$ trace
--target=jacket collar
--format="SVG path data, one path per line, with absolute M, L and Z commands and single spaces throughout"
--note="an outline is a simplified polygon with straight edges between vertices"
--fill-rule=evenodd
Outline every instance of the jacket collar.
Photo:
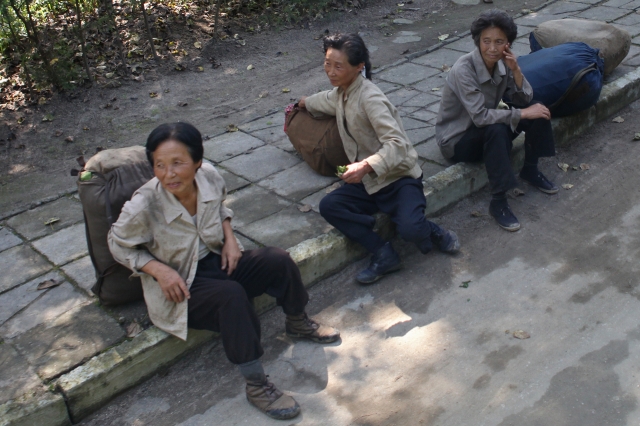
M 360 73 L 347 89 L 344 95 L 345 100 L 347 100 L 351 93 L 352 93 L 356 90 L 361 87 L 365 79 L 365 77 L 361 74 Z M 341 91 L 343 90 L 339 89 L 339 93 L 343 92 Z
M 496 84 L 498 84 L 502 81 L 502 77 L 506 76 L 506 69 L 504 64 L 502 60 L 498 61 L 494 69 L 493 76 L 488 71 L 480 52 L 480 48 L 476 48 L 472 53 L 472 58 L 475 69 L 478 77 L 479 83 L 485 83 L 491 80 Z
M 159 180 L 157 180 L 156 186 L 163 210 L 163 214 L 167 223 L 171 223 L 179 217 L 182 216 L 183 219 L 189 223 L 193 224 L 190 215 L 183 205 L 179 202 L 175 196 L 163 188 Z M 195 180 L 197 188 L 197 201 L 198 207 L 197 211 L 204 211 L 199 207 L 203 203 L 209 202 L 215 199 L 215 195 L 200 167 L 196 173 Z

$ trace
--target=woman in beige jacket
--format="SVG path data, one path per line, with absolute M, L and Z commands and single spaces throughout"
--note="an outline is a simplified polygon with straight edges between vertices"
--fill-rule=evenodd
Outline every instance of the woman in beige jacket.
M 274 419 L 294 418 L 301 410 L 293 398 L 280 392 L 265 376 L 260 359 L 263 354 L 260 338 L 260 324 L 250 299 L 265 293 L 273 296 L 286 314 L 285 326 L 287 335 L 327 344 L 339 339 L 339 332 L 331 327 L 322 326 L 306 316 L 305 309 L 308 299 L 298 268 L 286 251 L 271 247 L 244 251 L 232 231 L 231 222 L 234 213 L 223 204 L 226 194 L 224 180 L 212 165 L 203 163 L 203 147 L 201 133 L 189 123 L 160 124 L 150 135 L 145 146 L 156 177 L 140 188 L 124 206 L 108 237 L 110 249 L 115 259 L 142 277 L 144 295 L 150 318 L 157 327 L 182 339 L 187 339 L 187 328 L 204 329 L 220 332 L 225 353 L 231 362 L 238 365 L 247 382 L 246 391 L 248 401 Z
M 459 249 L 458 238 L 454 232 L 445 230 L 425 219 L 424 212 L 426 205 L 422 181 L 422 172 L 417 162 L 417 154 L 406 134 L 397 110 L 377 86 L 371 82 L 371 67 L 368 51 L 361 37 L 356 34 L 339 34 L 324 38 L 325 71 L 334 89 L 302 98 L 298 106 L 305 107 L 313 116 L 326 115 L 335 116 L 346 154 L 351 162 L 341 177 L 345 184 L 325 197 L 320 204 L 320 214 L 331 224 L 351 239 L 361 244 L 373 254 L 370 265 L 355 277 L 361 284 L 369 284 L 378 280 L 385 274 L 399 269 L 401 265 L 399 257 L 392 247 L 373 231 L 375 220 L 372 215 L 379 211 L 388 214 L 402 238 L 415 243 L 423 253 L 428 253 L 434 244 L 442 251 L 455 254 Z

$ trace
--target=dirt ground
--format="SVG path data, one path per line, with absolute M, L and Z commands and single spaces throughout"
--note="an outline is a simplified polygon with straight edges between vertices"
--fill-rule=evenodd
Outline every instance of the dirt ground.
M 182 73 L 163 65 L 143 73 L 144 81 L 125 81 L 121 87 L 108 89 L 94 87 L 80 92 L 56 94 L 46 105 L 0 112 L 0 199 L 0 212 L 6 213 L 76 185 L 68 172 L 76 166 L 75 158 L 80 155 L 90 157 L 98 147 L 109 148 L 143 144 L 149 132 L 161 122 L 184 120 L 195 124 L 203 134 L 211 136 L 223 133 L 229 124 L 239 124 L 283 107 L 302 96 L 330 87 L 321 69 L 322 54 L 320 36 L 326 32 L 359 32 L 368 44 L 374 67 L 390 63 L 409 53 L 419 51 L 437 43 L 439 35 L 465 32 L 474 17 L 492 5 L 458 6 L 447 0 L 415 0 L 400 7 L 396 0 L 372 0 L 362 9 L 339 13 L 308 25 L 304 28 L 265 32 L 258 34 L 239 33 L 245 41 L 244 47 L 230 38 L 224 41 L 210 41 L 203 46 L 201 57 L 191 59 L 192 65 Z M 542 0 L 516 1 L 497 1 L 494 6 L 516 14 L 524 7 L 530 8 L 542 3 Z M 421 37 L 421 41 L 399 45 L 392 42 L 400 31 L 414 31 Z M 391 21 L 398 18 L 413 20 L 414 24 L 398 25 Z M 46 114 L 53 117 L 52 122 L 42 122 Z M 204 66 L 204 72 L 195 72 L 198 66 Z M 209 58 L 221 65 L 214 68 Z

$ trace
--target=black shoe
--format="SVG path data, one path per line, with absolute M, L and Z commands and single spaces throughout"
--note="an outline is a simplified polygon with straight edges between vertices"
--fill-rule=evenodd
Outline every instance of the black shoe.
M 356 276 L 356 280 L 362 284 L 371 284 L 378 280 L 385 274 L 399 270 L 401 267 L 401 262 L 399 256 L 392 247 L 389 241 L 372 256 L 370 265 Z
M 520 178 L 527 182 L 541 191 L 548 194 L 555 194 L 559 192 L 559 188 L 545 177 L 539 170 L 535 169 L 533 171 L 529 171 L 523 168 L 520 173 Z
M 506 200 L 492 200 L 490 204 L 489 211 L 499 225 L 499 226 L 508 231 L 512 232 L 516 231 L 520 229 L 520 224 L 515 216 L 511 210 Z
M 431 241 L 440 251 L 445 253 L 454 254 L 458 252 L 460 248 L 459 240 L 455 232 L 438 227 L 439 229 L 431 233 Z

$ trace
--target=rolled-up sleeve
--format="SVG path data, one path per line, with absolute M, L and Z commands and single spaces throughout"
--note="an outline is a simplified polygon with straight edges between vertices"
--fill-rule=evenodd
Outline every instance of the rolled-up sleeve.
M 133 271 L 133 276 L 140 276 L 143 272 L 140 271 L 146 264 L 155 259 L 143 246 L 151 240 L 150 234 L 147 228 L 138 219 L 137 215 L 133 215 L 126 210 L 126 203 L 117 222 L 113 225 L 108 234 L 108 243 L 110 251 L 116 261 L 122 264 Z
M 336 89 L 325 91 L 323 91 L 307 97 L 305 100 L 305 107 L 312 115 L 317 117 L 322 115 L 331 116 L 336 116 L 336 103 L 338 94 Z
M 512 74 L 510 72 L 505 94 L 511 101 L 514 105 L 521 106 L 525 106 L 529 105 L 533 98 L 533 90 L 530 84 L 527 80 L 523 74 L 523 81 L 522 88 L 518 88 L 516 84 Z
M 519 124 L 521 116 L 520 110 L 516 109 L 504 110 L 492 109 L 485 107 L 485 97 L 475 79 L 475 71 L 467 64 L 463 65 L 465 66 L 452 68 L 447 79 L 447 83 L 449 87 L 455 94 L 469 115 L 474 125 L 478 127 L 484 127 L 492 124 L 501 123 L 509 125 L 514 132 Z
M 372 124 L 379 141 L 383 145 L 378 152 L 366 158 L 367 163 L 372 167 L 379 179 L 383 177 L 392 170 L 397 171 L 400 166 L 406 166 L 407 159 L 410 158 L 409 151 L 412 147 L 411 143 L 401 129 L 400 126 L 392 114 L 387 104 L 386 97 L 380 93 L 376 93 L 364 102 L 364 108 L 369 120 Z M 408 169 L 412 168 L 414 164 L 409 164 Z

